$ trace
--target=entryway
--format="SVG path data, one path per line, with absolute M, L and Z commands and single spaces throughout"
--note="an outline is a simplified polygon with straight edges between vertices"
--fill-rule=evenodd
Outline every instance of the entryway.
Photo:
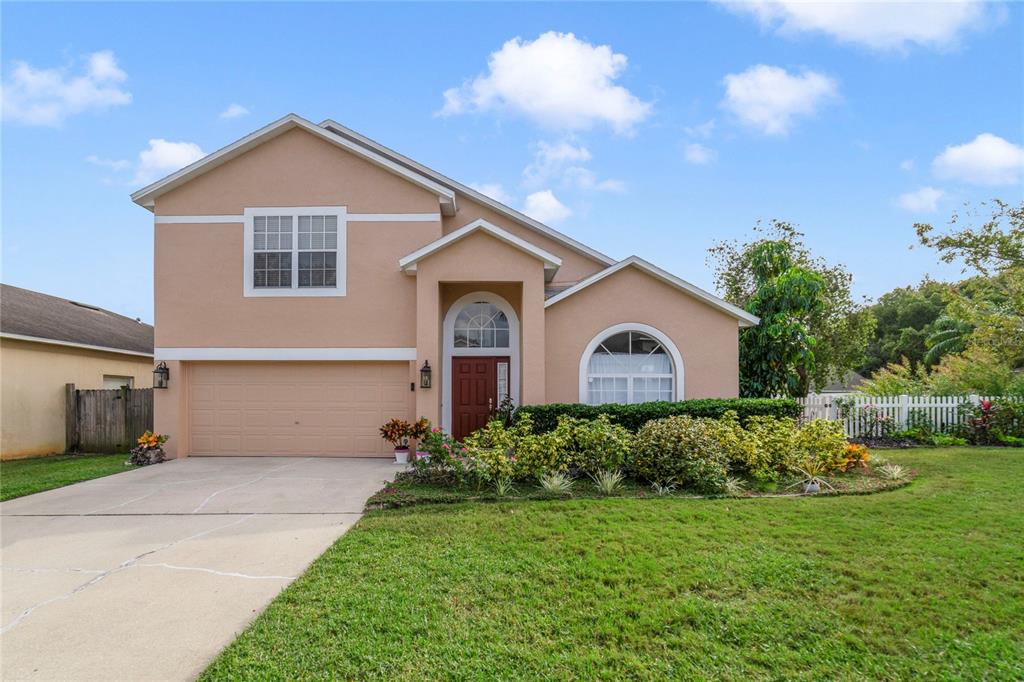
M 510 362 L 508 356 L 472 357 L 455 357 L 452 361 L 452 371 L 453 419 L 452 434 L 456 439 L 461 440 L 476 430 L 483 427 L 494 414 L 504 397 L 508 395 Z

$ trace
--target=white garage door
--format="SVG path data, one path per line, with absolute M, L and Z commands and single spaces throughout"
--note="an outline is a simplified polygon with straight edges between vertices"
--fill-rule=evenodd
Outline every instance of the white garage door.
M 410 410 L 409 363 L 298 363 L 196 363 L 189 365 L 190 389 L 189 402 L 191 441 L 190 453 L 194 455 L 336 456 L 391 456 L 391 446 L 383 442 L 378 433 L 379 425 L 394 417 L 408 419 Z

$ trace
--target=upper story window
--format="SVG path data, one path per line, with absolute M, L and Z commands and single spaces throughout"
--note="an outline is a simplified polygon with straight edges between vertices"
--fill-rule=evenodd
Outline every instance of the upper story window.
M 487 302 L 474 302 L 465 306 L 459 313 L 454 322 L 454 348 L 509 348 L 509 332 L 510 328 L 507 316 L 494 304 Z
M 290 207 L 286 208 L 254 208 L 245 210 L 245 230 L 246 258 L 244 296 L 345 296 L 345 259 L 346 207 Z

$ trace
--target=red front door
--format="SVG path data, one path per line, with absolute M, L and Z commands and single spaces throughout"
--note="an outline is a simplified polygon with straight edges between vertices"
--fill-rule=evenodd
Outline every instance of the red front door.
M 476 430 L 485 426 L 500 403 L 498 395 L 498 364 L 502 364 L 503 370 L 507 373 L 508 357 L 454 357 L 452 371 L 453 383 L 452 387 L 453 421 L 452 434 L 457 440 L 461 440 Z

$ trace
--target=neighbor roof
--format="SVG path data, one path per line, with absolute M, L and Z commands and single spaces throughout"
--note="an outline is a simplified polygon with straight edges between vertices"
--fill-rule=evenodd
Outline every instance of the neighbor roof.
M 562 263 L 560 258 L 502 229 L 483 219 L 478 219 L 422 247 L 399 260 L 399 268 L 408 273 L 416 273 L 416 266 L 419 261 L 478 231 L 484 232 L 512 246 L 541 260 L 544 265 L 546 279 L 550 280 Z
M 545 301 L 545 308 L 553 305 L 627 267 L 635 267 L 660 280 L 703 301 L 708 304 L 738 319 L 741 327 L 755 326 L 760 322 L 759 318 L 684 280 L 675 276 L 637 256 L 631 256 L 599 272 L 556 294 Z
M 241 155 L 255 147 L 294 128 L 301 128 L 337 146 L 348 150 L 378 166 L 410 181 L 437 195 L 442 213 L 446 215 L 455 215 L 455 197 L 454 192 L 422 174 L 409 169 L 382 155 L 294 114 L 289 114 L 172 174 L 133 193 L 130 198 L 136 203 L 151 210 L 157 197 L 216 167 Z
M 83 347 L 147 356 L 153 355 L 154 331 L 152 326 L 101 308 L 5 284 L 0 284 L 0 335 L 9 338 Z

